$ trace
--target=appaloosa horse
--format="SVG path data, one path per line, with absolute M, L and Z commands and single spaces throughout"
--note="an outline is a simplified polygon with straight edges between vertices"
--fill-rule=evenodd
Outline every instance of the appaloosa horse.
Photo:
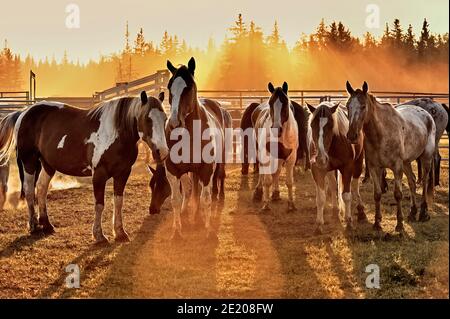
M 225 136 L 224 129 L 226 121 L 222 111 L 214 111 L 220 104 L 208 99 L 200 101 L 197 95 L 197 87 L 194 76 L 196 66 L 195 59 L 191 57 L 187 66 L 183 65 L 177 68 L 168 60 L 167 66 L 172 75 L 167 87 L 170 93 L 169 100 L 171 107 L 170 115 L 166 127 L 167 138 L 170 151 L 170 155 L 165 161 L 167 177 L 171 187 L 171 198 L 174 215 L 173 232 L 172 239 L 181 238 L 181 211 L 185 211 L 192 190 L 196 206 L 193 211 L 201 210 L 205 216 L 205 226 L 208 237 L 218 238 L 211 228 L 212 200 L 212 195 L 214 188 L 214 177 L 220 180 L 224 178 L 225 169 L 223 161 Z M 191 174 L 192 178 L 184 178 Z
M 288 189 L 288 211 L 295 210 L 293 195 L 293 170 L 297 159 L 298 139 L 298 126 L 294 116 L 292 105 L 288 95 L 288 86 L 285 81 L 282 86 L 276 88 L 269 82 L 268 89 L 271 95 L 268 101 L 261 104 L 256 108 L 252 114 L 252 120 L 255 131 L 258 150 L 257 152 L 259 165 L 259 179 L 255 189 L 253 197 L 255 201 L 263 200 L 263 210 L 270 210 L 270 204 L 269 193 L 273 182 L 274 188 L 272 195 L 272 200 L 280 200 L 279 183 L 279 177 L 282 166 L 285 166 L 286 172 L 286 185 Z
M 93 228 L 93 236 L 97 243 L 107 242 L 102 230 L 101 220 L 104 207 L 104 193 L 107 180 L 112 177 L 114 181 L 114 206 L 113 227 L 116 241 L 128 240 L 128 236 L 123 227 L 122 216 L 123 192 L 138 152 L 136 143 L 141 138 L 148 144 L 155 158 L 160 162 L 169 154 L 165 136 L 164 127 L 166 116 L 161 104 L 165 94 L 160 94 L 159 99 L 148 97 L 144 91 L 140 97 L 123 97 L 103 102 L 90 110 L 80 109 L 60 103 L 42 101 L 31 106 L 21 113 L 16 121 L 10 121 L 6 128 L 2 128 L 0 136 L 0 161 L 6 159 L 15 147 L 24 167 L 24 188 L 29 214 L 29 226 L 31 234 L 38 231 L 42 225 L 44 233 L 50 233 L 54 231 L 47 214 L 46 196 L 50 182 L 56 171 L 73 176 L 92 176 L 95 201 L 95 218 Z M 37 182 L 37 191 L 39 210 L 39 220 L 36 216 L 35 211 L 34 173 L 41 164 L 43 168 Z
M 308 134 L 314 154 L 311 155 L 311 170 L 316 186 L 317 220 L 316 218 L 317 227 L 316 232 L 321 233 L 324 222 L 323 211 L 326 198 L 325 183 L 326 175 L 333 171 L 338 170 L 342 177 L 343 190 L 338 188 L 342 195 L 345 207 L 345 219 L 348 231 L 353 228 L 353 221 L 351 207 L 352 196 L 355 196 L 357 203 L 358 217 L 358 221 L 363 221 L 367 220 L 359 191 L 359 181 L 363 168 L 364 155 L 363 144 L 364 136 L 360 134 L 354 144 L 351 144 L 346 137 L 349 125 L 347 116 L 342 108 L 338 107 L 340 103 L 322 102 L 316 107 L 306 103 L 312 115 L 309 120 L 310 126 L 310 134 Z
M 435 151 L 435 143 L 436 127 L 432 116 L 425 110 L 414 105 L 403 105 L 395 108 L 388 103 L 381 103 L 372 95 L 368 93 L 368 84 L 364 82 L 362 89 L 354 90 L 347 80 L 347 90 L 350 95 L 347 104 L 350 125 L 347 137 L 353 143 L 357 142 L 361 134 L 364 133 L 364 147 L 374 187 L 375 213 L 374 229 L 381 230 L 381 211 L 380 207 L 381 197 L 381 176 L 383 168 L 389 168 L 394 172 L 395 183 L 394 196 L 397 203 L 397 220 L 396 231 L 403 232 L 403 217 L 401 203 L 402 198 L 401 181 L 404 172 L 407 176 L 411 200 L 411 208 L 409 220 L 414 221 L 417 213 L 416 200 L 416 189 L 411 162 L 420 157 L 424 174 L 423 183 L 423 195 L 419 219 L 421 221 L 429 220 L 428 203 L 432 196 L 434 187 L 434 182 L 429 183 L 429 173 L 432 168 L 432 161 Z

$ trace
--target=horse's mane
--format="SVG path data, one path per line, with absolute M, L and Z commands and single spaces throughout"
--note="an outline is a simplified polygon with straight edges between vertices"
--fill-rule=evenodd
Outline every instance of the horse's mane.
M 135 121 L 141 110 L 142 104 L 140 97 L 118 97 L 98 104 L 88 112 L 88 116 L 92 119 L 96 119 L 100 120 L 101 116 L 106 116 L 113 120 L 116 129 L 122 132 L 132 132 L 135 122 Z

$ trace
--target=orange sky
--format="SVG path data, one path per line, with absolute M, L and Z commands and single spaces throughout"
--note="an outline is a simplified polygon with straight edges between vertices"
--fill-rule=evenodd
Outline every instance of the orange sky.
M 302 32 L 312 33 L 322 17 L 329 23 L 333 20 L 342 20 L 358 36 L 368 31 L 380 36 L 387 20 L 391 24 L 394 18 L 399 18 L 405 28 L 411 22 L 417 35 L 424 17 L 429 18 L 431 31 L 442 33 L 448 32 L 449 18 L 449 0 L 348 0 L 344 1 L 318 0 L 311 1 L 295 0 L 264 1 L 260 0 L 194 0 L 190 1 L 182 0 L 157 1 L 141 0 L 76 0 L 70 1 L 48 0 L 33 1 L 17 0 L 1 0 L 0 40 L 8 39 L 10 48 L 23 55 L 29 53 L 38 58 L 55 55 L 57 59 L 61 58 L 65 49 L 69 52 L 69 59 L 85 62 L 91 58 L 97 59 L 100 53 L 105 54 L 116 52 L 122 48 L 125 21 L 129 20 L 132 39 L 141 25 L 147 40 L 160 41 L 162 33 L 166 30 L 183 38 L 192 46 L 204 47 L 211 36 L 219 43 L 223 40 L 227 27 L 231 25 L 238 13 L 242 13 L 247 21 L 253 19 L 267 34 L 271 30 L 274 20 L 278 20 L 282 35 L 289 45 L 293 45 Z M 68 29 L 65 25 L 66 14 L 65 7 L 72 2 L 80 7 L 80 29 Z M 380 29 L 370 29 L 364 24 L 367 16 L 366 9 L 367 4 L 377 4 L 380 9 Z

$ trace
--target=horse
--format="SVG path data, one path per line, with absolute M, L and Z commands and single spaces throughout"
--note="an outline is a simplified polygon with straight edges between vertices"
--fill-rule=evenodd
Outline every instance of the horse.
M 308 127 L 308 114 L 304 107 L 291 99 L 291 106 L 293 110 L 295 119 L 298 125 L 298 135 L 299 145 L 297 151 L 296 163 L 300 162 L 304 158 L 306 159 L 304 166 L 305 172 L 310 168 L 308 148 L 306 139 Z M 242 175 L 248 175 L 249 165 L 248 151 L 250 146 L 256 149 L 253 135 L 243 135 L 242 145 L 243 159 L 241 171 Z M 253 111 L 261 104 L 257 103 L 251 103 L 243 112 L 240 123 L 240 127 L 244 133 L 245 129 L 253 128 L 252 117 Z M 255 158 L 254 169 L 254 173 L 258 172 L 258 164 Z
M 416 220 L 417 209 L 416 202 L 416 189 L 411 162 L 420 157 L 424 174 L 423 183 L 423 196 L 420 210 L 419 221 L 425 221 L 430 219 L 428 212 L 428 204 L 433 194 L 434 182 L 429 183 L 428 175 L 432 168 L 435 149 L 436 126 L 432 117 L 427 111 L 414 105 L 404 105 L 394 108 L 390 103 L 380 103 L 373 95 L 368 92 L 368 85 L 365 81 L 361 89 L 354 90 L 348 80 L 346 86 L 349 97 L 346 104 L 349 115 L 349 129 L 346 137 L 353 143 L 357 142 L 360 135 L 364 133 L 364 147 L 374 188 L 375 214 L 374 230 L 382 231 L 381 222 L 382 218 L 380 209 L 381 193 L 380 181 L 383 168 L 390 168 L 394 174 L 394 195 L 397 205 L 397 223 L 395 230 L 403 233 L 403 217 L 401 204 L 402 196 L 402 177 L 404 172 L 407 176 L 411 200 L 411 207 L 408 219 L 412 222 Z
M 182 65 L 177 68 L 168 60 L 167 67 L 171 73 L 171 77 L 168 83 L 169 97 L 169 102 L 171 106 L 170 115 L 166 127 L 166 135 L 170 151 L 170 155 L 165 162 L 167 176 L 171 189 L 171 199 L 174 218 L 172 240 L 182 239 L 180 211 L 185 211 L 190 192 L 191 185 L 196 206 L 194 212 L 201 208 L 205 215 L 206 238 L 217 239 L 217 235 L 212 231 L 211 222 L 214 177 L 220 179 L 224 178 L 225 169 L 224 164 L 219 157 L 225 154 L 224 146 L 225 134 L 224 130 L 225 124 L 223 112 L 210 110 L 217 109 L 218 103 L 208 99 L 200 101 L 197 95 L 197 87 L 194 76 L 196 65 L 195 60 L 192 56 L 187 65 Z M 190 174 L 193 178 L 184 178 Z M 190 185 L 185 181 L 191 181 Z
M 350 143 L 346 137 L 349 126 L 348 119 L 343 109 L 339 107 L 340 102 L 334 103 L 324 101 L 315 107 L 307 103 L 307 106 L 312 115 L 309 120 L 309 145 L 311 145 L 314 153 L 311 157 L 311 172 L 316 185 L 316 194 L 317 214 L 316 223 L 317 225 L 316 232 L 321 234 L 324 222 L 323 213 L 324 205 L 326 200 L 325 181 L 328 173 L 334 171 L 339 171 L 342 177 L 343 190 L 340 190 L 345 207 L 345 218 L 347 229 L 352 231 L 353 227 L 353 221 L 351 207 L 352 196 L 356 196 L 358 216 L 357 217 L 359 222 L 367 220 L 364 210 L 364 205 L 361 198 L 359 190 L 359 179 L 363 170 L 364 153 L 363 144 L 364 137 L 361 133 L 354 144 Z M 336 207 L 335 202 L 335 197 L 333 197 L 333 206 Z M 335 215 L 339 221 L 338 212 Z
M 432 116 L 436 126 L 436 141 L 435 143 L 436 147 L 434 159 L 434 185 L 438 186 L 440 182 L 440 167 L 441 157 L 439 151 L 439 142 L 445 130 L 448 132 L 449 122 L 449 118 L 448 111 L 445 104 L 442 104 L 434 101 L 430 98 L 420 98 L 398 104 L 394 107 L 398 107 L 404 105 L 414 105 L 419 107 L 427 111 Z M 417 184 L 421 184 L 422 180 L 422 171 L 421 166 L 420 159 L 417 160 L 418 173 L 418 177 Z M 387 172 L 383 171 L 382 180 L 383 185 L 382 189 L 387 190 L 386 173 Z M 366 165 L 366 171 L 365 175 L 367 178 L 370 176 Z
M 280 200 L 279 183 L 279 177 L 283 164 L 286 169 L 286 185 L 288 189 L 288 211 L 292 211 L 296 209 L 294 204 L 293 195 L 293 170 L 297 159 L 298 139 L 298 126 L 295 119 L 291 101 L 288 96 L 288 85 L 285 81 L 282 86 L 276 88 L 269 81 L 268 89 L 271 94 L 269 100 L 259 105 L 252 114 L 252 120 L 255 131 L 258 148 L 263 147 L 258 152 L 258 160 L 260 164 L 258 182 L 254 191 L 253 198 L 256 201 L 264 200 L 262 210 L 270 210 L 269 194 L 272 183 L 274 184 L 274 190 L 272 194 L 272 200 L 276 201 Z M 273 149 L 270 139 L 275 130 L 275 136 L 276 154 L 270 153 Z M 262 169 L 263 162 L 260 156 L 264 156 L 269 161 L 265 165 L 267 169 Z
M 29 213 L 29 229 L 32 234 L 42 230 L 46 234 L 54 233 L 54 228 L 48 217 L 46 200 L 49 184 L 56 171 L 73 176 L 92 176 L 92 180 L 95 200 L 95 217 L 92 231 L 96 244 L 109 242 L 102 232 L 101 220 L 104 207 L 104 194 L 107 180 L 113 177 L 114 199 L 113 229 L 116 241 L 128 241 L 129 237 L 124 229 L 122 219 L 123 191 L 137 156 L 137 142 L 141 139 L 147 143 L 157 161 L 163 161 L 168 154 L 168 149 L 165 137 L 164 124 L 167 118 L 161 104 L 164 99 L 164 93 L 159 94 L 159 98 L 150 97 L 143 91 L 139 97 L 122 97 L 103 102 L 89 110 L 81 109 L 61 103 L 41 101 L 26 108 L 15 121 L 9 121 L 0 133 L 0 161 L 6 160 L 15 147 L 24 167 L 24 180 L 23 185 Z M 42 170 L 37 181 L 37 192 L 39 211 L 39 218 L 36 217 L 34 205 L 35 194 L 34 190 L 35 172 L 41 164 Z

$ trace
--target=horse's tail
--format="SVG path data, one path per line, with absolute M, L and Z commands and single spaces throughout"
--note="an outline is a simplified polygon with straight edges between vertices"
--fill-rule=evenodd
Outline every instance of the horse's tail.
M 21 112 L 17 111 L 9 114 L 0 121 L 0 164 L 3 164 L 9 161 L 10 156 L 11 152 L 15 149 L 16 145 L 16 138 L 14 132 L 15 125 L 19 116 Z

